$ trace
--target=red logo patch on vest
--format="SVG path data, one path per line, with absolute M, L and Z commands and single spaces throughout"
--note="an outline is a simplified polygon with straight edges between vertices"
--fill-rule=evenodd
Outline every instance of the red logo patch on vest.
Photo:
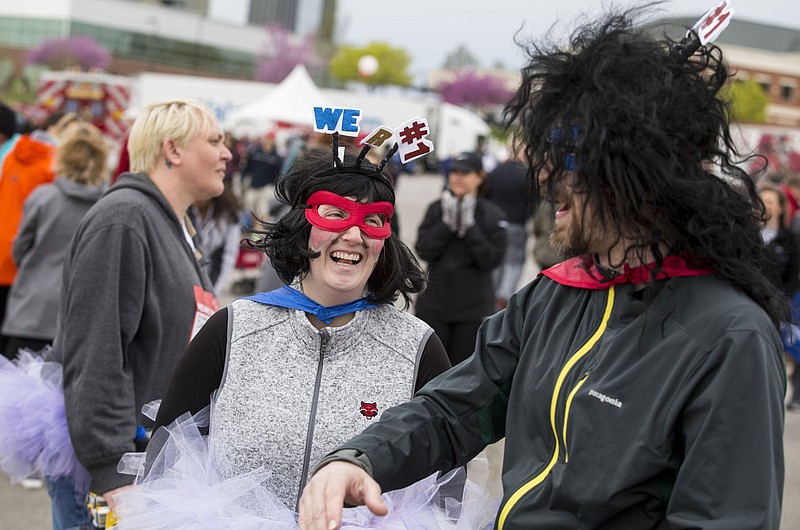
M 360 409 L 360 413 L 368 419 L 370 420 L 377 416 L 378 412 L 377 403 L 368 403 L 361 401 Z

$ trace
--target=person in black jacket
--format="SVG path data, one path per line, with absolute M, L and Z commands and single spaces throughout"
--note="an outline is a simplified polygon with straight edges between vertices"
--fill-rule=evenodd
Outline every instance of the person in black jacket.
M 279 175 L 284 161 L 277 151 L 274 132 L 269 132 L 248 149 L 247 161 L 242 172 L 243 179 L 245 183 L 243 197 L 243 201 L 246 211 L 256 216 L 263 216 L 267 211 L 269 201 L 274 195 L 274 183 Z
M 418 231 L 416 250 L 421 259 L 428 263 L 429 282 L 427 288 L 416 301 L 416 315 L 431 326 L 442 340 L 451 362 L 454 366 L 468 357 L 473 351 L 478 328 L 483 320 L 495 311 L 496 298 L 491 273 L 502 261 L 506 246 L 505 214 L 498 206 L 479 195 L 479 189 L 485 180 L 480 155 L 468 151 L 456 157 L 452 163 L 448 179 L 448 188 L 444 190 L 440 199 L 429 206 Z
M 493 276 L 496 291 L 497 309 L 505 308 L 511 296 L 516 290 L 526 262 L 526 246 L 528 238 L 526 224 L 532 212 L 529 194 L 529 185 L 526 166 L 521 159 L 521 154 L 511 147 L 509 159 L 499 164 L 487 176 L 485 197 L 499 206 L 505 212 L 507 223 L 506 227 L 507 241 L 504 257 L 500 266 L 494 271 Z

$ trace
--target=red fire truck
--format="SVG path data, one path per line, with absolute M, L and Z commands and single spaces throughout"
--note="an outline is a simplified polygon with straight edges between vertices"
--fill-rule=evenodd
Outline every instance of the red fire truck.
M 128 107 L 131 97 L 131 78 L 101 73 L 73 71 L 49 71 L 42 73 L 35 106 L 31 113 L 32 118 L 39 120 L 56 111 L 74 112 L 83 116 L 105 133 L 108 137 L 116 141 L 121 139 L 126 129 L 124 113 Z

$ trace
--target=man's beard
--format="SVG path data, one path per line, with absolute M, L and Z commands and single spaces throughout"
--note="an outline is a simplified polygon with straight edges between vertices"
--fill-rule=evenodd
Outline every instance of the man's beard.
M 569 221 L 566 226 L 555 225 L 549 236 L 549 242 L 552 249 L 556 252 L 564 259 L 569 259 L 574 257 L 586 255 L 590 252 L 590 245 L 584 234 L 584 227 L 572 210 Z

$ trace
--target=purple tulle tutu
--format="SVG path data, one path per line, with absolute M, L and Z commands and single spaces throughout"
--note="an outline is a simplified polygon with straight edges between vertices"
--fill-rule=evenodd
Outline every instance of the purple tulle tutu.
M 127 454 L 120 463 L 117 471 L 136 475 L 135 486 L 116 495 L 119 530 L 196 529 L 297 530 L 296 513 L 285 506 L 281 500 L 263 485 L 271 473 L 263 467 L 238 477 L 223 479 L 217 471 L 219 464 L 212 437 L 202 435 L 208 425 L 209 412 L 207 408 L 194 416 L 185 414 L 166 429 L 158 429 L 148 447 L 146 466 L 144 453 Z M 465 530 L 491 527 L 500 500 L 489 497 L 484 488 L 466 479 L 463 468 L 439 478 L 432 476 L 402 490 L 385 493 L 382 497 L 390 510 L 386 517 L 375 516 L 365 507 L 344 509 L 342 530 Z M 459 501 L 441 493 L 454 484 L 458 492 Z
M 72 478 L 79 492 L 88 488 L 90 478 L 88 473 L 77 460 L 68 433 L 62 384 L 61 364 L 44 361 L 42 357 L 20 349 L 17 359 L 12 362 L 0 356 L 0 468 L 9 475 L 13 482 L 18 482 L 29 476 L 39 474 L 56 478 L 66 476 Z
M 133 453 L 125 455 L 118 466 L 119 473 L 136 474 L 135 487 L 115 495 L 118 530 L 135 529 L 199 529 L 240 528 L 244 530 L 273 528 L 279 530 L 296 529 L 295 518 L 278 498 L 267 491 L 260 483 L 270 475 L 262 469 L 231 479 L 224 479 L 218 474 L 209 437 L 201 435 L 201 429 L 208 427 L 208 407 L 194 416 L 186 414 L 177 419 L 168 429 L 159 429 L 150 441 L 147 454 L 153 463 L 144 466 L 145 453 Z

